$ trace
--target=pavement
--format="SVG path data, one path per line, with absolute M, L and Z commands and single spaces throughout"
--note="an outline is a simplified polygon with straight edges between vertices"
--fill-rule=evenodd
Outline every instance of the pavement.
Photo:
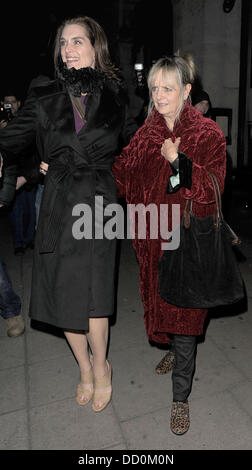
M 24 256 L 15 257 L 8 220 L 2 211 L 0 218 L 0 253 L 5 259 L 13 286 L 22 299 L 22 314 L 25 318 L 26 330 L 22 336 L 15 338 L 7 337 L 5 321 L 0 316 L 0 450 L 160 450 L 252 450 L 252 249 L 252 231 L 247 230 L 251 225 L 251 213 L 241 217 L 241 223 L 237 225 L 244 228 L 243 242 L 240 248 L 240 267 L 247 287 L 247 301 L 225 309 L 214 311 L 206 323 L 205 333 L 198 341 L 196 366 L 190 402 L 191 427 L 184 436 L 175 436 L 170 430 L 170 416 L 172 397 L 171 374 L 159 376 L 155 373 L 155 367 L 166 351 L 150 345 L 146 336 L 143 319 L 143 309 L 139 293 L 138 268 L 131 241 L 122 240 L 119 269 L 117 311 L 112 321 L 108 355 L 113 367 L 113 397 L 108 407 L 102 413 L 93 413 L 90 403 L 83 407 L 78 405 L 75 398 L 79 375 L 78 367 L 70 349 L 60 330 L 56 330 L 31 323 L 28 314 L 33 252 L 28 248 Z

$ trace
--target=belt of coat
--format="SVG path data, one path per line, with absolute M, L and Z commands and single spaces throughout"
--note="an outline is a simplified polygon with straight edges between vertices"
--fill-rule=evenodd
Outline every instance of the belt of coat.
M 88 164 L 84 162 L 80 164 L 73 164 L 70 158 L 64 157 L 62 162 L 61 158 L 55 160 L 50 164 L 49 173 L 47 176 L 52 178 L 56 186 L 55 191 L 57 192 L 52 210 L 49 216 L 48 222 L 46 230 L 46 235 L 43 239 L 38 251 L 41 253 L 50 253 L 54 252 L 57 241 L 61 231 L 63 214 L 65 207 L 67 192 L 71 181 L 79 170 L 84 171 L 82 170 L 93 171 L 102 169 L 111 170 L 111 165 L 101 164 L 96 165 L 94 164 Z

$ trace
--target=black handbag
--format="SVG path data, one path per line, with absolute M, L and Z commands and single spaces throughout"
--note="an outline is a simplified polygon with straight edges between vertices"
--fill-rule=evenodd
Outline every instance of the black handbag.
M 180 243 L 178 249 L 165 251 L 159 262 L 159 293 L 162 298 L 169 303 L 184 308 L 208 308 L 235 303 L 244 297 L 244 286 L 238 263 L 232 246 L 240 243 L 239 239 L 223 218 L 221 207 L 221 196 L 218 181 L 215 175 L 209 172 L 215 193 L 216 207 L 213 215 L 203 218 L 196 218 L 193 214 L 193 201 L 187 200 L 180 228 Z

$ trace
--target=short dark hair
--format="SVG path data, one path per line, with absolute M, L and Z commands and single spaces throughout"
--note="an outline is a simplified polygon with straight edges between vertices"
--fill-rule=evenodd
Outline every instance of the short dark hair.
M 8 96 L 12 96 L 17 100 L 15 101 L 20 101 L 20 99 L 18 95 L 12 92 L 14 91 L 11 90 L 7 90 L 7 92 L 5 92 L 1 100 L 1 101 L 5 101 L 4 100 L 7 96 L 10 97 Z

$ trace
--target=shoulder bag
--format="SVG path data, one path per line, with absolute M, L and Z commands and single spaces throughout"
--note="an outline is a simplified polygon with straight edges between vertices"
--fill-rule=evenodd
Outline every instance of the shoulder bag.
M 215 194 L 216 206 L 214 215 L 203 218 L 198 218 L 193 215 L 193 201 L 187 200 L 180 228 L 180 246 L 175 250 L 165 250 L 159 262 L 159 293 L 162 298 L 169 303 L 184 308 L 208 308 L 235 303 L 244 297 L 244 285 L 237 260 L 232 245 L 240 244 L 240 240 L 223 218 L 221 207 L 221 196 L 217 176 L 209 172 Z

